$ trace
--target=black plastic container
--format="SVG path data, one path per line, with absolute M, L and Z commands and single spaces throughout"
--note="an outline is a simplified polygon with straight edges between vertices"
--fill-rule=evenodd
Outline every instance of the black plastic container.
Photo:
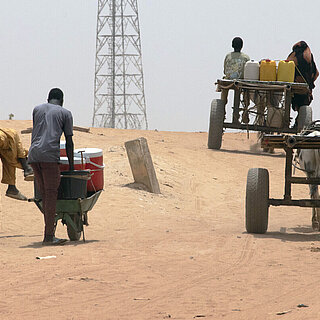
M 61 171 L 61 180 L 58 195 L 58 199 L 71 199 L 86 198 L 87 194 L 87 182 L 90 176 L 90 172 L 83 170 L 77 170 L 73 171 Z
M 86 170 L 77 170 L 73 171 L 61 171 L 61 178 L 60 185 L 58 191 L 58 200 L 66 199 L 66 200 L 70 199 L 87 198 L 87 182 L 90 177 L 90 172 Z M 40 190 L 37 185 L 36 181 L 34 181 L 34 191 L 35 199 L 42 199 Z

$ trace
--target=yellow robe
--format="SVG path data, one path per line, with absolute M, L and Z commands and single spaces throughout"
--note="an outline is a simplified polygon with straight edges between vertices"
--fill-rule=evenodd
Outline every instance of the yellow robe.
M 5 184 L 15 185 L 16 179 L 16 168 L 23 169 L 18 159 L 19 158 L 26 158 L 28 154 L 27 150 L 23 148 L 20 138 L 16 131 L 14 129 L 0 128 L 0 157 L 2 161 L 3 169 L 2 179 L 1 182 Z

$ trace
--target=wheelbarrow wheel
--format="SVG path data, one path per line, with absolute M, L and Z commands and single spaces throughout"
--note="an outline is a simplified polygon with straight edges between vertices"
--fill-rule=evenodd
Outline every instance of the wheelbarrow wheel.
M 71 225 L 67 223 L 67 232 L 68 236 L 71 241 L 77 241 L 80 239 L 81 235 L 81 231 L 75 230 L 72 225 Z M 74 223 L 77 227 L 78 228 L 80 228 L 80 218 L 79 214 L 72 214 L 74 215 L 70 215 L 70 217 Z
M 268 225 L 268 212 L 269 206 L 268 202 L 269 198 L 269 174 L 267 169 L 261 168 L 251 168 L 248 172 L 247 178 L 246 193 L 246 229 L 248 233 L 254 233 L 263 234 L 267 231 Z
M 312 108 L 309 106 L 301 106 L 299 109 L 297 123 L 298 121 L 298 129 L 299 133 L 304 127 L 306 127 L 312 123 Z
M 225 104 L 223 100 L 219 99 L 213 99 L 211 106 L 208 137 L 208 148 L 211 149 L 215 149 L 219 150 L 221 147 L 223 131 L 223 126 L 225 114 Z

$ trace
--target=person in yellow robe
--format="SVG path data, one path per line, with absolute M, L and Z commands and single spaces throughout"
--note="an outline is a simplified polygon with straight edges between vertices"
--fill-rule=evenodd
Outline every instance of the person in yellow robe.
M 31 167 L 27 162 L 28 150 L 24 149 L 21 142 L 20 138 L 18 134 L 14 129 L 0 128 L 0 157 L 2 161 L 2 178 L 1 183 L 8 185 L 6 196 L 19 200 L 27 200 L 27 198 L 17 189 L 16 184 L 16 168 L 21 168 L 24 172 L 24 176 L 26 181 L 33 181 L 33 171 Z

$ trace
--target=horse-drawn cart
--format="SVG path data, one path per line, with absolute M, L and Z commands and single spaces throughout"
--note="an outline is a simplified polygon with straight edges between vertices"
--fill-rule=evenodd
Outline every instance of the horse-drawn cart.
M 284 149 L 286 154 L 284 195 L 283 199 L 279 199 L 269 198 L 269 174 L 267 169 L 263 168 L 251 168 L 248 173 L 247 177 L 246 196 L 246 230 L 250 233 L 266 233 L 268 226 L 269 206 L 294 206 L 320 208 L 320 199 L 292 199 L 291 190 L 292 184 L 299 184 L 320 185 L 320 178 L 298 177 L 292 175 L 293 157 L 293 149 L 320 149 L 320 136 L 290 135 L 264 135 L 261 142 L 261 146 L 269 148 L 271 147 Z M 320 231 L 320 218 L 318 215 L 315 222 L 316 229 Z
M 310 107 L 306 106 L 301 107 L 299 111 L 298 127 L 290 128 L 290 111 L 293 94 L 306 94 L 309 90 L 308 85 L 303 83 L 276 82 L 244 80 L 233 80 L 219 79 L 216 83 L 218 92 L 222 92 L 223 97 L 227 97 L 229 89 L 234 91 L 232 122 L 226 122 L 226 100 L 220 99 L 213 99 L 211 106 L 208 140 L 208 149 L 220 149 L 222 141 L 223 129 L 225 128 L 265 132 L 290 133 L 294 134 L 305 125 L 312 121 L 312 112 Z

